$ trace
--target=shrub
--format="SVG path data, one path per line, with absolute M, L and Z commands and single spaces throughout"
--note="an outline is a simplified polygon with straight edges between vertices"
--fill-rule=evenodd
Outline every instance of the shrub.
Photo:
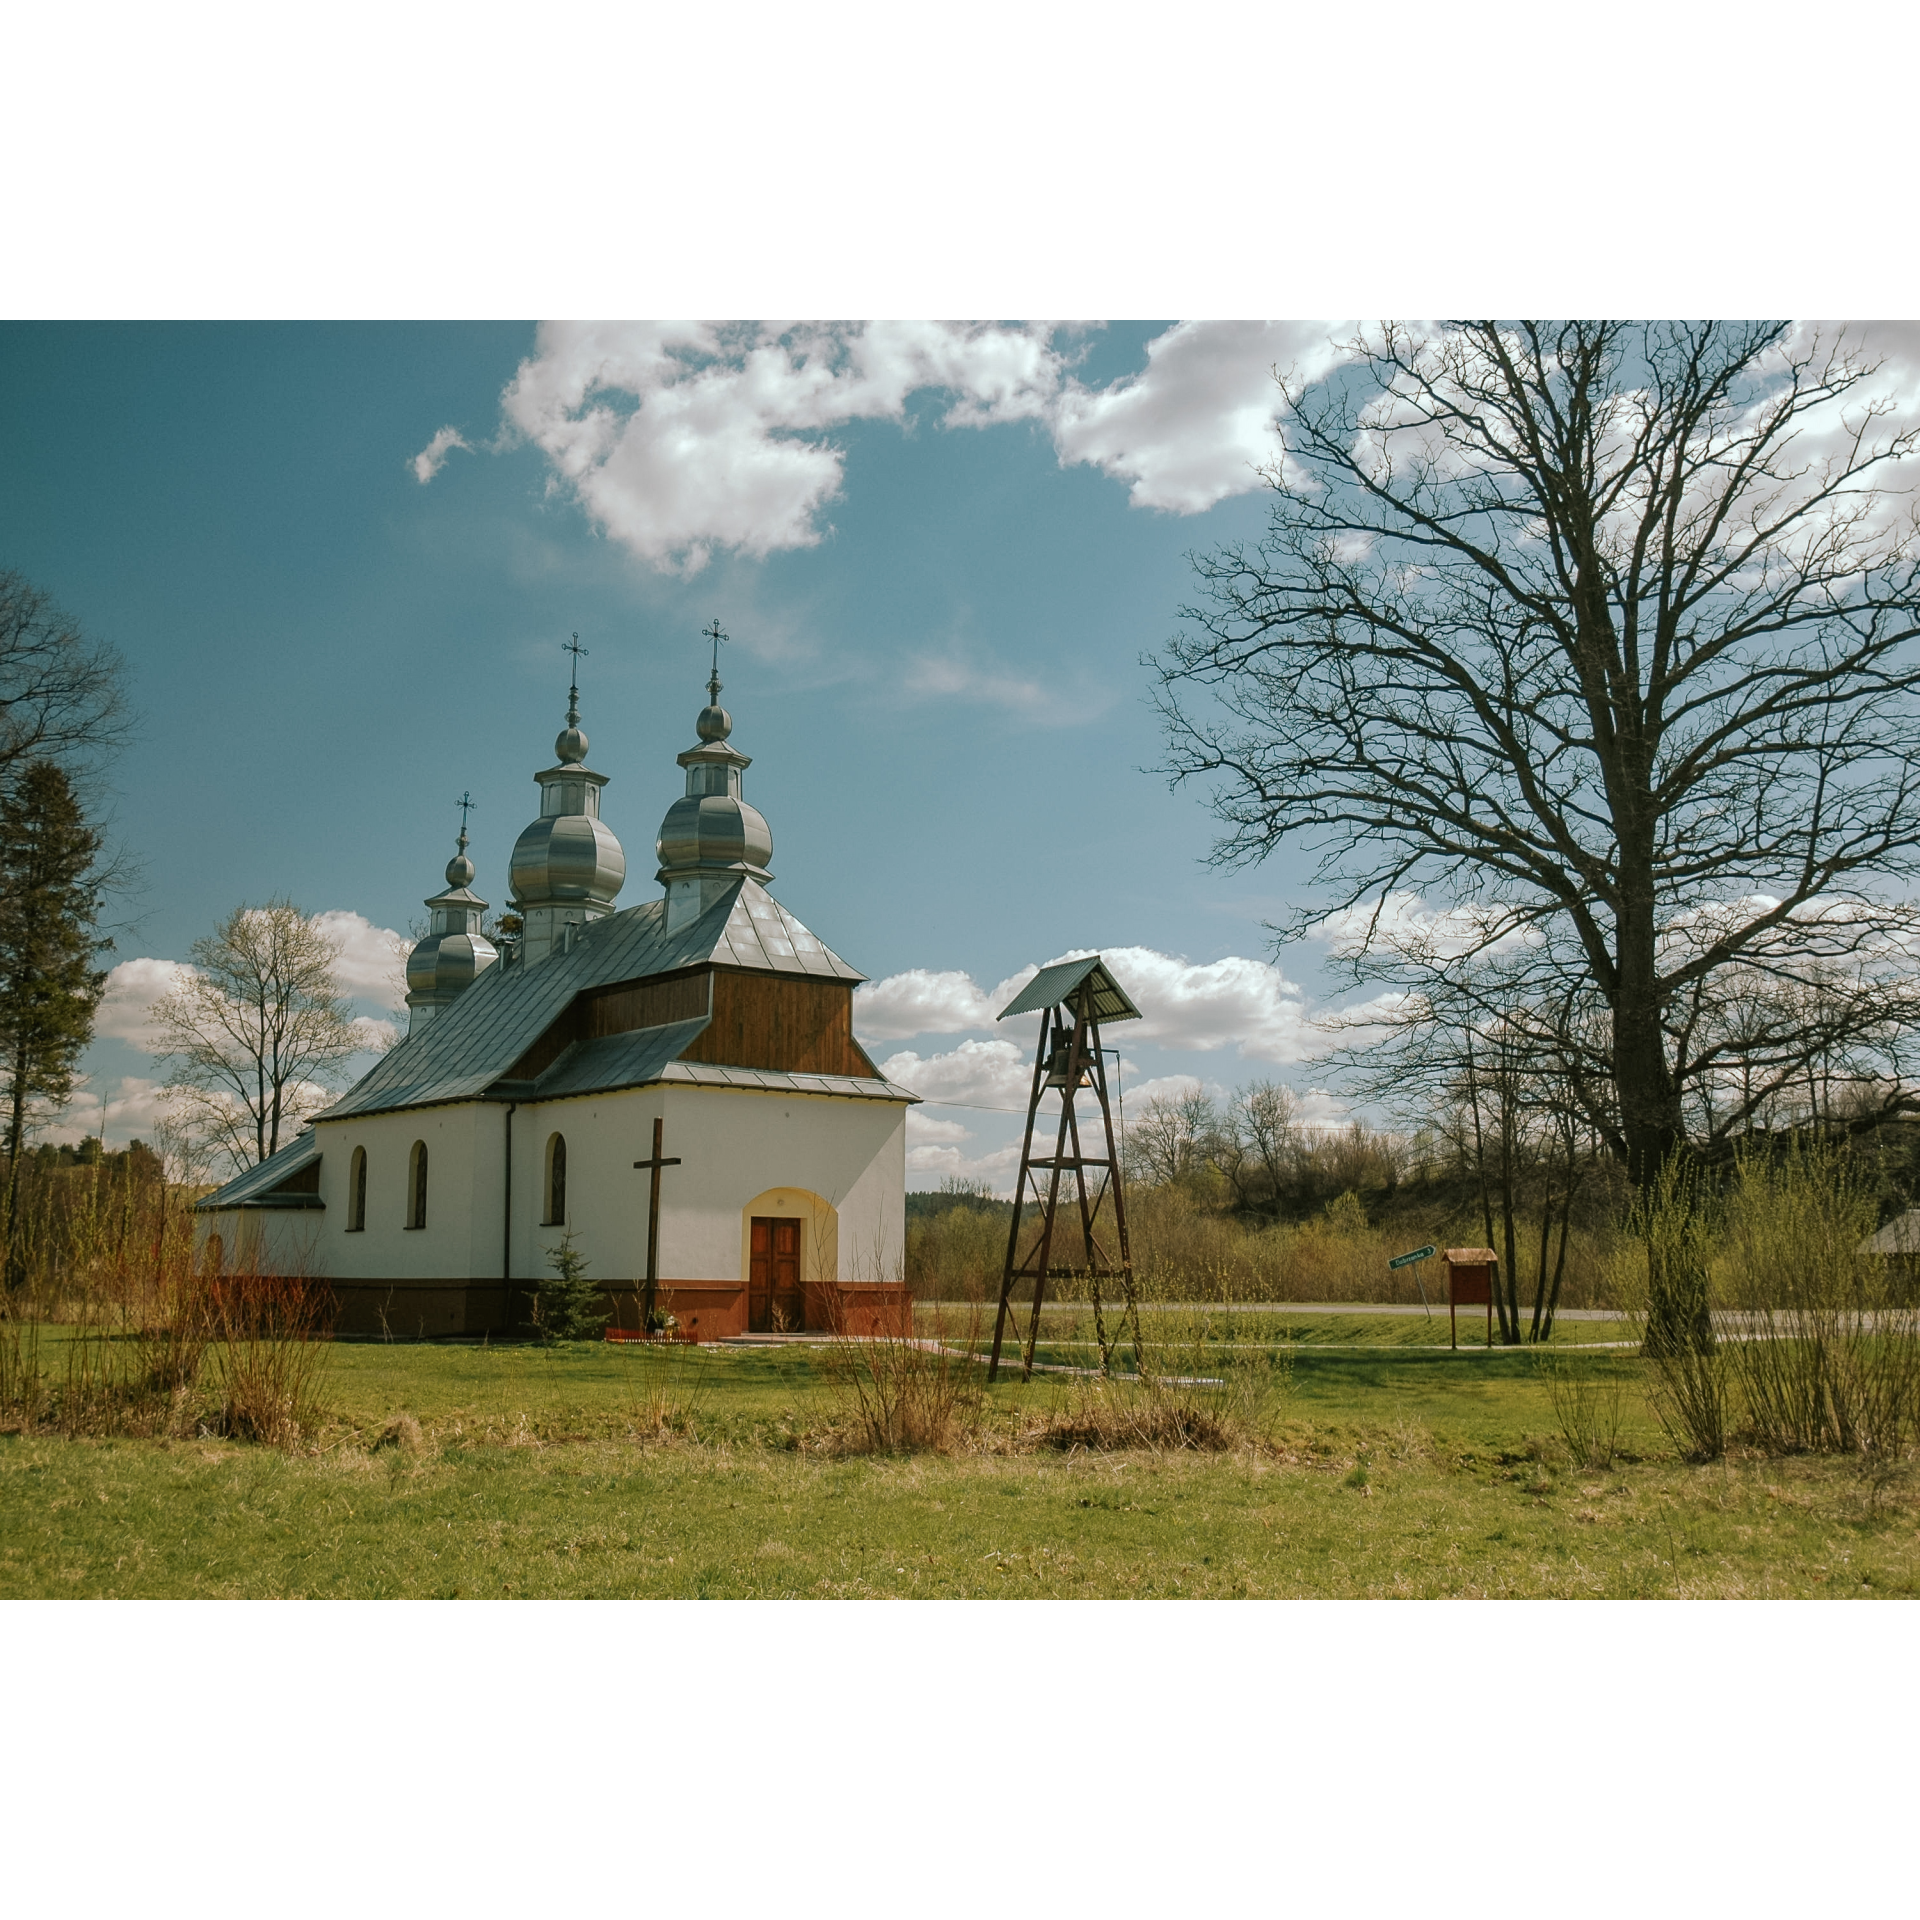
M 1920 1415 L 1920 1313 L 1888 1261 L 1861 1249 L 1877 1222 L 1877 1205 L 1859 1164 L 1832 1144 L 1796 1141 L 1777 1151 L 1751 1150 L 1738 1159 L 1721 1238 L 1719 1291 L 1727 1307 L 1727 1365 L 1737 1385 L 1744 1439 L 1772 1453 L 1839 1452 L 1892 1457 L 1911 1439 Z
M 552 1275 L 535 1292 L 534 1315 L 540 1338 L 546 1343 L 575 1342 L 602 1339 L 609 1317 L 599 1285 L 587 1278 L 588 1261 L 578 1250 L 572 1228 L 568 1228 L 548 1259 Z

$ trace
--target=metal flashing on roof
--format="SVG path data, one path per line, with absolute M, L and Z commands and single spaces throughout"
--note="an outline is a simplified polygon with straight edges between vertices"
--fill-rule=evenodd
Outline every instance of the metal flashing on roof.
M 1098 954 L 1057 963 L 1041 969 L 997 1017 L 1001 1020 L 1019 1013 L 1045 1010 L 1076 997 L 1084 984 L 1092 989 L 1092 1017 L 1103 1023 L 1144 1017 L 1107 969 Z
M 852 1097 L 908 1104 L 921 1104 L 921 1097 L 905 1087 L 882 1078 L 868 1079 L 849 1076 L 799 1073 L 770 1069 L 741 1068 L 675 1061 L 659 1075 L 663 1082 L 745 1090 Z

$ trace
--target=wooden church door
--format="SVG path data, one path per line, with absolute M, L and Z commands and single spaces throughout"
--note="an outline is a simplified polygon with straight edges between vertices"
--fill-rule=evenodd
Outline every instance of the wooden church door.
M 800 1266 L 800 1222 L 793 1219 L 754 1217 L 750 1223 L 749 1330 L 755 1332 L 800 1331 L 805 1321 Z

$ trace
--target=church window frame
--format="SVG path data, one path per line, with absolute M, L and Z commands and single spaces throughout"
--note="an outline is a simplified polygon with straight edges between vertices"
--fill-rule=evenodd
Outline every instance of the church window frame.
M 349 1164 L 348 1201 L 348 1217 L 346 1232 L 361 1232 L 366 1230 L 367 1154 L 364 1145 L 357 1145 L 353 1150 Z
M 543 1226 L 565 1226 L 567 1222 L 567 1147 L 564 1134 L 556 1130 L 549 1136 L 545 1156 Z
M 407 1231 L 424 1230 L 427 1224 L 427 1201 L 429 1162 L 428 1148 L 424 1141 L 415 1140 L 410 1154 L 408 1191 L 409 1195 Z

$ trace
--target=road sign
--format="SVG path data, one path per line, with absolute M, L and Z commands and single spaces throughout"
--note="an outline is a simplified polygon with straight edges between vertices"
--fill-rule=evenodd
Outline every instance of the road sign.
M 1397 1269 L 1433 1257 L 1437 1251 L 1436 1246 L 1430 1245 L 1391 1259 L 1388 1263 L 1390 1269 Z

